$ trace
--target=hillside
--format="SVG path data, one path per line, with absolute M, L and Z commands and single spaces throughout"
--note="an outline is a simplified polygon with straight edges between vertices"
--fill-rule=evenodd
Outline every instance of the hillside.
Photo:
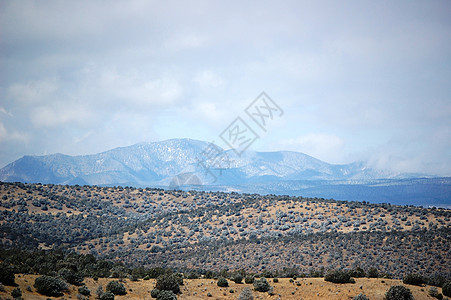
M 373 267 L 400 279 L 407 272 L 418 272 L 428 276 L 436 274 L 450 275 L 451 210 L 328 200 L 324 199 L 268 195 L 189 191 L 167 191 L 159 189 L 122 187 L 72 186 L 12 183 L 0 183 L 0 232 L 3 246 L 30 249 L 66 248 L 108 259 L 119 259 L 131 265 L 162 266 L 178 269 L 236 270 L 243 269 L 256 272 L 294 268 L 301 273 L 308 274 L 323 267 L 327 269 L 361 267 L 365 269 Z

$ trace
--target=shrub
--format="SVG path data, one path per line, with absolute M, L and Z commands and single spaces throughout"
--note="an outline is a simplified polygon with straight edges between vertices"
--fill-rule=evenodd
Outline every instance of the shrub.
M 218 286 L 221 287 L 227 287 L 229 286 L 228 284 L 228 280 L 227 282 L 226 278 L 222 277 L 219 277 L 217 283 Z
M 366 274 L 364 270 L 359 267 L 358 267 L 354 269 L 349 271 L 349 275 L 352 277 L 357 278 L 361 278 L 366 276 Z
M 443 285 L 446 281 L 445 277 L 444 277 L 440 275 L 435 275 L 437 276 L 426 278 L 426 283 L 429 285 L 438 287 L 442 287 Z
M 442 287 L 442 291 L 443 295 L 448 296 L 446 297 L 451 297 L 451 281 L 447 281 L 449 282 L 444 283 Z
M 179 284 L 180 280 L 174 275 L 176 274 L 162 274 L 164 275 L 160 275 L 157 279 L 155 288 L 161 291 L 171 291 L 175 294 L 181 293 L 180 292 L 180 288 Z
M 398 286 L 393 286 L 386 292 L 384 300 L 414 300 L 414 298 L 411 293 L 410 289 L 400 285 L 396 285 Z
M 184 285 L 183 278 L 184 278 L 182 273 L 175 273 L 173 274 L 177 280 L 177 281 L 181 287 L 182 286 Z
M 100 298 L 101 296 L 104 292 L 102 285 L 99 285 L 96 291 L 97 298 Z
M 0 282 L 5 285 L 10 286 L 15 286 L 15 278 L 13 270 L 10 266 L 3 264 L 1 264 L 0 267 Z
M 367 277 L 370 278 L 378 278 L 379 276 L 379 271 L 375 268 L 370 268 L 367 273 Z
M 160 290 L 155 288 L 155 290 L 154 288 L 151 292 L 151 297 L 153 298 L 157 298 L 160 292 Z
M 103 293 L 102 293 L 99 298 L 101 300 L 114 300 L 115 295 L 111 292 L 107 291 Z
M 353 300 L 368 300 L 370 299 L 363 294 L 361 292 L 360 294 L 354 297 Z
M 238 273 L 236 274 L 232 277 L 232 279 L 235 283 L 240 284 L 242 283 L 243 277 L 241 274 Z
M 247 275 L 244 280 L 245 280 L 245 283 L 248 284 L 253 284 L 253 283 L 255 279 L 253 275 Z
M 190 272 L 188 275 L 188 279 L 198 279 L 199 277 L 199 275 L 195 272 Z
M 262 272 L 261 277 L 269 278 L 273 278 L 274 276 L 274 275 L 271 271 L 267 270 L 266 270 Z
M 62 292 L 67 290 L 68 288 L 68 284 L 60 278 L 49 276 L 44 275 L 37 278 L 36 279 L 34 285 L 38 293 L 48 296 L 55 296 L 57 297 L 62 296 Z
M 65 268 L 63 268 L 58 271 L 58 275 L 64 279 L 65 281 L 69 283 L 77 286 L 81 286 L 84 279 L 84 277 L 78 273 L 77 273 L 72 270 Z
M 6 292 L 6 290 L 3 284 L 0 282 L 0 292 Z
M 272 296 L 276 293 L 274 293 L 274 287 L 273 289 L 272 285 L 268 291 L 268 293 L 271 297 Z
M 279 279 L 278 278 L 274 278 L 273 281 L 274 283 L 278 283 L 279 281 Z
M 429 295 L 435 298 L 438 298 L 439 296 L 439 295 L 438 291 L 436 287 L 430 287 L 429 291 Z
M 255 299 L 253 297 L 252 291 L 247 287 L 245 288 L 244 288 L 238 297 L 238 300 L 251 300 Z
M 403 279 L 403 282 L 404 284 L 417 285 L 419 286 L 425 282 L 425 281 L 424 277 L 418 274 L 414 273 L 406 275 Z
M 115 295 L 123 295 L 128 294 L 124 285 L 118 281 L 111 281 L 107 284 L 106 289 L 106 291 L 108 291 L 114 294 Z
M 22 293 L 19 287 L 16 287 L 12 290 L 11 295 L 14 298 L 18 298 L 22 296 Z
M 341 270 L 332 270 L 328 272 L 327 272 L 324 278 L 326 282 L 327 281 L 335 283 L 354 283 L 355 281 L 350 277 L 349 273 Z
M 90 296 L 91 292 L 87 286 L 85 285 L 82 286 L 78 288 L 78 293 L 80 293 L 82 295 L 86 296 Z
M 177 296 L 172 291 L 168 290 L 164 290 L 160 291 L 157 297 L 157 300 L 177 300 Z
M 258 280 L 254 280 L 254 281 L 253 285 L 255 290 L 261 292 L 265 292 L 269 291 L 270 287 L 271 287 L 266 279 L 266 278 L 263 277 Z

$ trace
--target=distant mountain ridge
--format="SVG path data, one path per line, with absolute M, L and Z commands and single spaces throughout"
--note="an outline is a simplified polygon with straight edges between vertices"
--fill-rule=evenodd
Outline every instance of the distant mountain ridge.
M 188 139 L 172 139 L 159 142 L 146 142 L 124 147 L 117 148 L 97 154 L 77 156 L 58 154 L 39 156 L 25 156 L 0 169 L 0 181 L 15 182 L 92 185 L 126 185 L 184 189 L 195 188 L 200 189 L 268 193 L 302 194 L 303 191 L 315 192 L 321 197 L 338 197 L 349 200 L 362 200 L 362 192 L 346 192 L 358 187 L 367 187 L 382 179 L 389 179 L 393 181 L 421 177 L 414 174 L 401 174 L 370 168 L 364 161 L 340 165 L 330 164 L 302 153 L 290 151 L 265 152 L 247 151 L 238 157 L 233 150 L 225 151 L 217 146 L 216 150 L 221 152 L 227 163 L 222 160 L 219 167 L 215 159 L 205 154 L 211 150 L 211 144 L 203 141 Z M 449 203 L 451 196 L 449 180 L 441 181 L 441 193 L 432 197 L 440 203 Z M 425 194 L 415 195 L 415 199 L 424 199 Z M 405 181 L 398 185 L 406 186 Z M 380 201 L 392 198 L 386 197 Z
M 97 154 L 78 156 L 55 154 L 40 156 L 26 156 L 8 165 L 0 170 L 0 181 L 18 181 L 63 184 L 70 184 L 76 182 L 94 185 L 102 185 L 128 183 L 133 182 L 141 185 L 150 184 L 167 185 L 168 181 L 179 174 L 190 172 L 197 175 L 206 184 L 225 184 L 232 183 L 237 180 L 257 182 L 263 180 L 294 180 L 311 179 L 320 180 L 368 179 L 389 178 L 398 175 L 379 171 L 369 168 L 362 162 L 358 162 L 344 165 L 332 165 L 302 153 L 289 151 L 267 152 L 246 151 L 240 158 L 230 150 L 224 152 L 230 159 L 228 165 L 222 168 L 215 177 L 208 178 L 208 171 L 213 172 L 214 167 L 208 166 L 208 158 L 201 154 L 209 148 L 209 143 L 201 141 L 188 139 L 173 139 L 160 142 L 141 143 L 126 147 L 117 148 Z

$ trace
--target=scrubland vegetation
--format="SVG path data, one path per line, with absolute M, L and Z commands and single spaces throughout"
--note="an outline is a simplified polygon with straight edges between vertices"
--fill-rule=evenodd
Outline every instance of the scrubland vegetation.
M 213 297 L 217 298 L 250 299 L 254 297 L 280 297 L 299 299 L 301 288 L 317 291 L 317 277 L 323 286 L 346 285 L 339 292 L 329 287 L 329 299 L 343 299 L 343 293 L 356 299 L 396 299 L 396 295 L 408 295 L 407 291 L 393 286 L 407 287 L 416 297 L 446 297 L 449 289 L 451 253 L 450 210 L 442 209 L 340 201 L 325 199 L 267 195 L 188 191 L 166 191 L 159 189 L 122 187 L 71 186 L 11 183 L 0 183 L 0 235 L 2 246 L 0 257 L 2 273 L 0 279 L 5 291 L 0 295 L 13 297 L 14 279 L 20 286 L 14 292 L 14 296 L 22 297 L 18 294 L 54 296 L 71 295 L 83 299 L 98 297 L 104 299 L 145 296 L 160 299 L 188 298 L 192 299 Z M 366 285 L 374 285 L 373 292 L 360 288 L 362 282 Z M 305 293 L 304 297 L 321 299 L 316 294 Z M 104 283 L 100 289 L 98 282 Z

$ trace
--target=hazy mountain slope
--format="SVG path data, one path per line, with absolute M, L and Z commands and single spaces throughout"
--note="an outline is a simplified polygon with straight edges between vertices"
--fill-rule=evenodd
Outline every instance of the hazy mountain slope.
M 26 156 L 8 165 L 0 170 L 0 180 L 7 181 L 67 183 L 74 180 L 81 180 L 89 184 L 111 184 L 129 182 L 140 184 L 155 182 L 167 177 L 186 171 L 194 171 L 190 166 L 196 163 L 196 156 L 208 143 L 184 139 L 182 140 L 172 140 L 156 143 L 142 143 L 127 147 L 118 148 L 98 154 L 72 157 L 60 154 L 41 156 Z
M 175 139 L 160 142 L 135 144 L 131 146 L 118 148 L 98 154 L 79 156 L 70 156 L 59 154 L 40 156 L 26 156 L 8 165 L 0 170 L 0 180 L 7 181 L 62 183 L 80 182 L 90 184 L 119 184 L 124 183 L 169 185 L 169 181 L 175 176 L 182 173 L 193 172 L 205 183 L 231 184 L 237 182 L 263 182 L 269 180 L 301 180 L 306 179 L 337 180 L 357 178 L 379 178 L 388 176 L 368 168 L 362 162 L 345 165 L 332 165 L 301 153 L 285 151 L 275 152 L 261 152 L 247 151 L 240 158 L 231 151 L 226 152 L 230 160 L 226 168 L 214 175 L 216 179 L 209 175 L 199 162 L 205 161 L 208 157 L 202 152 L 208 147 L 208 143 L 189 139 Z
M 188 139 L 173 139 L 161 142 L 143 143 L 114 149 L 93 155 L 73 156 L 58 154 L 39 156 L 26 156 L 8 165 L 0 170 L 0 181 L 15 182 L 91 185 L 146 186 L 174 189 L 188 189 L 235 191 L 248 193 L 302 195 L 339 199 L 404 204 L 450 206 L 451 188 L 450 180 L 431 179 L 420 183 L 407 174 L 400 174 L 369 168 L 363 161 L 342 165 L 333 165 L 302 153 L 289 151 L 267 152 L 246 151 L 239 157 L 232 150 L 225 151 L 219 148 L 219 157 L 226 158 L 218 165 L 216 161 L 218 152 L 212 151 L 210 143 Z M 377 182 L 381 179 L 387 180 L 382 182 Z

